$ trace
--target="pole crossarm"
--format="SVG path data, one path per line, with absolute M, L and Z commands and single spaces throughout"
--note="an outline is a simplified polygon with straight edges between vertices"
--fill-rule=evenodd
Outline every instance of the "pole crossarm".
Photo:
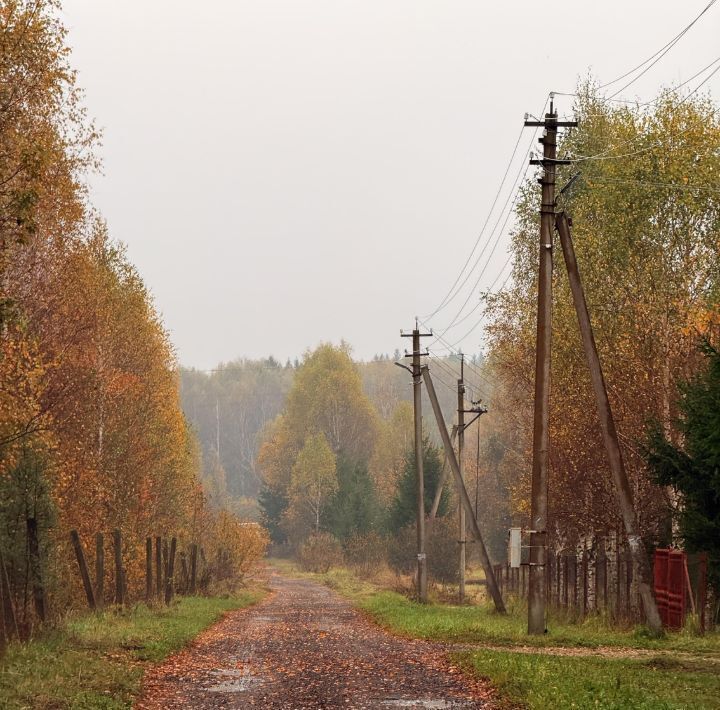
M 524 124 L 525 127 L 547 127 L 548 123 L 552 123 L 554 126 L 567 128 L 572 127 L 578 127 L 578 121 L 558 121 L 550 117 L 543 121 L 525 121 Z

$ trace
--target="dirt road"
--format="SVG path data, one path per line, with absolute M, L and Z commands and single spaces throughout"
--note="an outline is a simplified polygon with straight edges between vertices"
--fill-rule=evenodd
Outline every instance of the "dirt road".
M 400 639 L 389 634 L 367 620 L 334 592 L 311 581 L 287 578 L 273 574 L 269 580 L 274 593 L 255 607 L 231 613 L 215 626 L 200 636 L 191 646 L 150 671 L 146 676 L 143 695 L 136 707 L 142 710 L 178 708 L 266 708 L 270 709 L 347 708 L 359 709 L 424 708 L 440 710 L 454 708 L 490 708 L 488 688 L 464 675 L 449 662 L 442 648 L 426 642 Z

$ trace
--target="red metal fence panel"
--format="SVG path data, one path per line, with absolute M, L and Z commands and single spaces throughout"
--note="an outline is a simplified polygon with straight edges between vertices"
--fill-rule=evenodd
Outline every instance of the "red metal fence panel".
M 669 549 L 656 549 L 654 557 L 654 589 L 657 607 L 664 626 L 667 626 L 668 618 L 668 598 L 667 581 L 668 559 Z
M 670 550 L 668 561 L 668 579 L 667 583 L 668 599 L 667 626 L 672 629 L 681 629 L 684 625 L 686 606 L 686 589 L 687 589 L 685 572 L 686 560 L 684 552 L 680 550 Z
M 686 556 L 683 551 L 671 549 L 656 549 L 654 560 L 654 588 L 657 605 L 664 626 L 673 629 L 680 629 L 684 625 L 687 599 L 686 592 L 687 587 L 685 574 L 686 562 Z

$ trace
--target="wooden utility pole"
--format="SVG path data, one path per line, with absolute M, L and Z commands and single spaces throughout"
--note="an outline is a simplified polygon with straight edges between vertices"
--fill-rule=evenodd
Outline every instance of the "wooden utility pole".
M 422 367 L 422 373 L 441 437 L 455 480 L 457 490 L 461 505 L 465 508 L 467 518 L 470 522 L 472 533 L 477 543 L 486 579 L 487 588 L 497 611 L 501 614 L 506 612 L 504 604 L 486 548 L 470 501 L 450 439 L 431 377 L 427 367 Z
M 556 219 L 556 226 L 559 233 L 573 299 L 596 400 L 601 429 L 631 555 L 638 571 L 638 589 L 647 625 L 655 633 L 662 633 L 662 624 L 650 584 L 650 569 L 647 557 L 642 545 L 632 492 L 625 469 L 613 415 L 599 358 L 580 274 L 576 259 L 569 221 L 565 213 L 561 212 Z
M 557 135 L 558 127 L 576 126 L 578 122 L 558 122 L 551 97 L 549 112 L 542 121 L 525 121 L 525 126 L 545 128 L 545 134 L 538 140 L 543 146 L 543 160 L 530 160 L 531 164 L 543 165 L 543 170 L 540 213 L 541 217 L 537 312 L 536 356 L 533 440 L 533 456 L 531 486 L 531 519 L 528 606 L 528 634 L 541 634 L 545 632 L 546 585 L 545 580 L 545 567 L 547 559 L 548 460 L 552 306 L 552 279 L 553 259 L 552 255 L 553 227 L 555 212 L 555 179 L 556 165 L 567 163 L 556 159 Z
M 464 356 L 461 352 L 460 357 L 460 377 L 458 380 L 457 401 L 458 433 L 457 437 L 458 445 L 458 463 L 461 477 L 464 484 L 464 466 L 463 462 L 464 444 L 465 418 L 465 408 L 464 363 Z M 459 560 L 459 602 L 464 604 L 465 598 L 465 579 L 466 557 L 466 524 L 465 509 L 461 503 L 459 506 L 459 545 L 460 549 Z
M 416 499 L 417 503 L 416 514 L 417 560 L 417 580 L 418 598 L 423 603 L 427 603 L 427 562 L 425 548 L 425 518 L 424 495 L 423 450 L 422 425 L 422 404 L 421 395 L 422 373 L 420 341 L 421 337 L 427 337 L 432 334 L 421 334 L 416 321 L 416 326 L 410 335 L 401 331 L 401 337 L 412 337 L 413 346 L 412 357 L 412 365 L 414 412 L 414 445 L 416 469 Z

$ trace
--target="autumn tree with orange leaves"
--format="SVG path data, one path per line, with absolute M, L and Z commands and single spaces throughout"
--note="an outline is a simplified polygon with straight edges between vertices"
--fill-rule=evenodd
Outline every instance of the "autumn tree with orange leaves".
M 40 578 L 54 610 L 80 599 L 79 587 L 59 581 L 77 578 L 68 548 L 68 532 L 75 528 L 86 542 L 98 531 L 122 530 L 124 542 L 123 555 L 131 594 L 142 585 L 143 546 L 146 535 L 176 535 L 183 542 L 197 541 L 232 523 L 227 520 L 219 528 L 198 485 L 199 450 L 180 407 L 177 366 L 173 349 L 145 285 L 88 201 L 84 180 L 95 166 L 98 135 L 86 117 L 66 43 L 66 32 L 59 19 L 60 4 L 54 0 L 9 0 L 0 5 L 0 477 L 0 538 L 22 626 L 29 628 L 35 619 L 27 593 L 29 577 Z M 41 537 L 42 564 L 28 558 L 25 534 L 31 518 Z

